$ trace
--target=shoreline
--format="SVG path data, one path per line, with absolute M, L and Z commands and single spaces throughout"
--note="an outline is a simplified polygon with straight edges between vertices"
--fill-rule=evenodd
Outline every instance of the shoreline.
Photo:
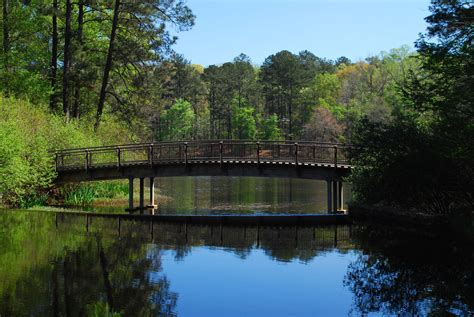
M 353 222 L 356 224 L 366 225 L 378 231 L 383 231 L 383 228 L 388 228 L 408 234 L 429 236 L 434 237 L 444 237 L 474 240 L 474 219 L 473 214 L 450 215 L 425 213 L 413 210 L 409 211 L 387 206 L 369 206 L 361 204 L 353 204 L 349 206 L 349 213 Z

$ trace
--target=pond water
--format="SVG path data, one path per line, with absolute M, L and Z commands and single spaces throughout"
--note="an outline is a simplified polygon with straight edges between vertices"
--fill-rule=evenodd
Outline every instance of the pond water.
M 121 220 L 119 231 L 117 219 L 91 217 L 87 230 L 84 216 L 71 215 L 57 216 L 50 212 L 0 211 L 0 316 L 102 316 L 106 309 L 127 316 L 354 316 L 366 315 L 421 316 L 471 315 L 474 311 L 474 256 L 472 247 L 437 241 L 410 238 L 385 230 L 383 235 L 359 226 L 295 227 L 271 227 L 201 226 L 143 221 Z
M 155 184 L 158 209 L 159 214 L 221 214 L 244 213 L 249 214 L 300 213 L 310 213 L 314 214 L 327 213 L 327 186 L 325 181 L 283 178 L 241 177 L 164 177 L 155 179 Z M 111 207 L 103 206 L 94 206 L 91 210 L 97 210 L 111 212 L 127 208 L 127 202 L 123 200 L 123 205 Z M 344 183 L 343 199 L 345 208 L 351 197 L 351 189 L 349 183 Z M 135 193 L 135 198 L 138 199 L 138 193 Z M 138 181 L 134 187 L 138 189 Z

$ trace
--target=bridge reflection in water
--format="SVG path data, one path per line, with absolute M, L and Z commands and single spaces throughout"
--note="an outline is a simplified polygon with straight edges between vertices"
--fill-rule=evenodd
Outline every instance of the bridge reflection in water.
M 196 246 L 204 246 L 243 249 L 261 248 L 277 254 L 279 249 L 306 251 L 337 247 L 342 248 L 350 246 L 352 231 L 352 225 L 321 225 L 317 226 L 299 225 L 243 225 L 215 224 L 162 221 L 155 217 L 147 217 L 107 216 L 101 217 L 100 214 L 88 215 L 84 213 L 77 213 L 65 212 L 56 214 L 56 225 L 59 230 L 64 229 L 71 232 L 106 235 L 127 238 L 139 239 L 157 244 L 168 245 L 185 248 Z M 310 253 L 305 253 L 307 257 Z
M 119 179 L 129 179 L 129 211 L 147 209 L 152 210 L 156 207 L 154 193 L 155 177 L 184 176 L 245 176 L 298 178 L 324 180 L 327 182 L 327 205 L 330 212 L 341 210 L 343 205 L 343 192 L 342 179 L 349 175 L 352 167 L 350 162 L 352 147 L 340 144 L 295 141 L 245 141 L 219 140 L 215 141 L 166 142 L 123 145 L 61 150 L 55 153 L 56 170 L 58 175 L 56 183 Z M 139 206 L 135 209 L 133 195 L 133 182 L 134 178 L 139 178 Z M 145 205 L 145 181 L 147 177 L 150 196 Z

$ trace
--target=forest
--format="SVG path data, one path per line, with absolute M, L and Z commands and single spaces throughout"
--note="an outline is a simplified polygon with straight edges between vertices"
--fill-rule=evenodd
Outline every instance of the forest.
M 281 51 L 267 57 L 262 65 L 256 65 L 243 53 L 227 63 L 205 67 L 191 63 L 183 56 L 173 51 L 172 45 L 177 40 L 169 34 L 168 27 L 184 31 L 192 27 L 195 20 L 191 10 L 180 1 L 150 1 L 137 4 L 81 1 L 77 3 L 20 2 L 13 0 L 4 0 L 2 26 L 3 33 L 2 76 L 1 89 L 4 95 L 28 100 L 35 105 L 49 105 L 50 112 L 62 117 L 66 122 L 79 121 L 92 122 L 95 130 L 108 118 L 119 121 L 140 140 L 216 139 L 308 139 L 348 142 L 355 122 L 366 114 L 372 121 L 390 121 L 391 112 L 401 104 L 395 87 L 407 80 L 409 74 L 416 71 L 418 64 L 408 46 L 381 53 L 362 61 L 352 62 L 346 57 L 331 60 L 319 57 L 308 51 L 297 52 Z
M 473 104 L 474 60 L 472 44 L 474 40 L 473 5 L 467 0 L 432 0 L 427 30 L 415 44 L 416 51 L 405 45 L 355 62 L 343 56 L 332 61 L 305 50 L 300 52 L 280 51 L 268 56 L 260 66 L 243 53 L 224 64 L 204 66 L 193 64 L 173 48 L 179 34 L 192 28 L 196 17 L 183 0 L 106 1 L 73 0 L 2 0 L 0 20 L 2 43 L 0 59 L 0 199 L 6 204 L 21 205 L 50 190 L 54 174 L 48 153 L 52 150 L 67 147 L 170 140 L 213 139 L 308 140 L 352 144 L 358 149 L 353 160 L 358 167 L 352 175 L 356 200 L 369 203 L 381 203 L 445 213 L 473 209 L 474 108 Z

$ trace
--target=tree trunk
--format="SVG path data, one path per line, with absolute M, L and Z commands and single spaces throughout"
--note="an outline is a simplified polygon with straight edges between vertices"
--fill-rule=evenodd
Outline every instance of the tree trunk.
M 4 76 L 3 74 L 5 91 L 8 95 L 9 88 L 8 87 L 9 81 L 8 77 L 9 69 L 9 61 L 8 59 L 10 51 L 10 44 L 9 21 L 9 0 L 3 0 L 2 5 L 3 32 L 3 38 L 2 45 L 3 43 L 4 65 Z
M 66 0 L 65 30 L 64 41 L 64 54 L 63 77 L 62 97 L 63 101 L 63 111 L 67 119 L 69 119 L 69 113 L 70 109 L 69 104 L 69 72 L 71 61 L 71 25 L 72 5 L 71 0 Z
M 72 281 L 69 280 L 72 275 L 69 268 L 68 264 L 69 258 L 66 256 L 63 263 L 63 268 L 64 280 L 63 278 L 64 286 L 63 284 L 64 291 L 64 295 L 65 315 L 67 316 L 71 316 L 72 310 L 74 307 L 74 305 L 72 301 L 71 290 L 71 286 L 73 285 Z
M 57 66 L 58 44 L 58 39 L 57 20 L 58 2 L 57 0 L 53 0 L 53 4 L 52 27 L 52 50 L 50 76 L 51 86 L 52 92 L 50 96 L 50 107 L 52 111 L 55 111 L 57 106 L 57 98 L 56 100 L 57 94 L 56 89 L 57 89 L 56 85 L 57 75 Z
M 108 264 L 107 261 L 105 253 L 102 246 L 102 242 L 101 242 L 100 238 L 96 238 L 97 246 L 98 246 L 99 260 L 102 271 L 107 302 L 109 306 L 109 307 L 112 311 L 114 308 L 113 294 L 112 285 L 110 281 L 109 273 L 107 269 Z
M 9 28 L 9 0 L 3 0 L 2 6 L 3 32 L 3 53 L 8 55 L 10 47 Z
M 77 34 L 77 40 L 79 48 L 82 50 L 83 40 L 83 30 L 84 8 L 84 4 L 83 0 L 79 0 L 78 7 L 79 5 L 78 13 L 78 17 L 77 21 L 78 25 Z M 79 109 L 80 105 L 80 96 L 81 82 L 79 76 L 76 74 L 74 86 L 75 92 L 74 96 L 73 115 L 74 118 L 79 119 L 80 115 Z
M 100 124 L 104 106 L 106 94 L 107 84 L 108 86 L 109 74 L 112 66 L 113 52 L 115 39 L 118 22 L 119 11 L 120 7 L 120 0 L 115 0 L 114 13 L 113 17 L 111 33 L 109 43 L 109 45 L 106 62 L 104 69 L 102 84 L 100 93 L 99 97 L 99 101 L 97 109 L 96 120 L 94 127 L 94 130 L 97 130 Z
M 291 86 L 290 91 L 290 95 L 288 105 L 289 124 L 289 140 L 293 140 L 293 121 L 292 112 L 293 104 L 292 106 L 293 100 L 293 89 Z
M 56 261 L 53 263 L 52 278 L 52 291 L 53 301 L 52 299 L 53 316 L 57 317 L 60 316 L 59 307 L 59 290 L 58 269 L 58 265 L 59 265 Z

